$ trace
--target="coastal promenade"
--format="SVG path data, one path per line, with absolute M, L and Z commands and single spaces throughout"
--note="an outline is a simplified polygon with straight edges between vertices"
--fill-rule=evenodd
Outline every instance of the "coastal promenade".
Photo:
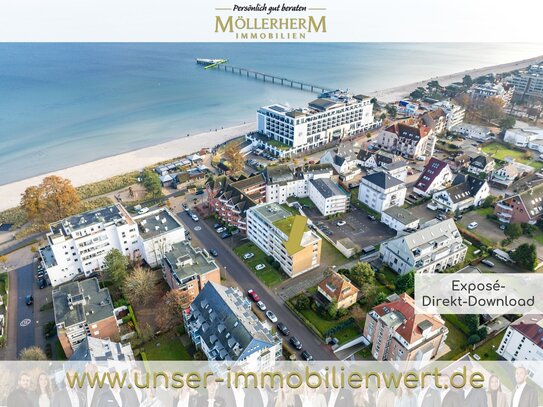
M 121 174 L 142 169 L 147 166 L 163 161 L 190 154 L 202 148 L 210 148 L 216 145 L 256 130 L 256 123 L 253 122 L 209 132 L 186 136 L 164 143 L 101 159 L 65 169 L 54 171 L 34 177 L 0 186 L 0 211 L 14 207 L 18 205 L 22 194 L 27 187 L 39 184 L 43 178 L 49 175 L 57 175 L 71 180 L 74 186 L 79 186 L 99 181 Z

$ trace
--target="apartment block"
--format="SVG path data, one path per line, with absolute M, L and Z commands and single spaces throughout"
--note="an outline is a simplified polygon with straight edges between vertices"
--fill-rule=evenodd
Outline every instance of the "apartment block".
M 193 301 L 207 283 L 212 281 L 220 285 L 220 270 L 217 264 L 209 254 L 198 247 L 193 247 L 187 240 L 173 245 L 171 251 L 165 254 L 163 264 L 163 275 L 171 290 L 183 290 L 187 295 L 186 308 Z
M 320 260 L 322 239 L 307 226 L 307 217 L 292 214 L 290 211 L 275 203 L 267 203 L 250 208 L 247 212 L 247 236 L 254 243 L 266 254 L 272 256 L 278 262 L 285 273 L 290 277 L 294 277 L 319 266 Z
M 71 357 L 73 353 L 88 336 L 103 339 L 109 339 L 120 334 L 110 294 L 108 288 L 100 288 L 98 281 L 95 277 L 81 281 L 67 283 L 53 289 L 52 294 L 55 321 L 58 338 L 67 357 Z
M 380 247 L 380 254 L 383 262 L 400 275 L 413 271 L 420 273 L 426 273 L 439 272 L 463 262 L 467 252 L 467 246 L 463 243 L 463 239 L 452 218 L 441 221 L 433 220 L 423 225 L 417 231 L 397 237 L 382 243 Z
M 133 362 L 135 359 L 130 343 L 124 343 L 115 342 L 109 339 L 103 339 L 87 336 L 83 342 L 82 341 L 69 359 L 73 361 L 79 361 L 96 362 L 101 364 L 105 362 Z
M 495 204 L 494 212 L 498 218 L 499 221 L 505 223 L 527 223 L 534 224 L 543 216 L 543 183 L 532 188 L 527 189 L 519 193 L 506 197 Z
M 435 133 L 431 128 L 421 124 L 410 124 L 398 122 L 389 126 L 380 132 L 376 142 L 378 147 L 393 153 L 402 155 L 403 157 L 412 159 L 420 157 L 432 157 L 434 152 L 436 141 Z
M 349 207 L 350 196 L 337 184 L 330 180 L 331 179 L 312 179 L 309 183 L 309 197 L 316 206 L 323 216 L 329 216 L 346 212 Z
M 543 361 L 543 314 L 528 314 L 521 317 L 509 325 L 505 334 L 496 352 L 507 360 L 512 362 L 517 361 Z
M 379 361 L 426 362 L 434 358 L 440 352 L 448 334 L 448 330 L 444 322 L 439 315 L 416 313 L 415 300 L 405 293 L 400 295 L 395 294 L 387 298 L 387 301 L 373 308 L 367 315 L 363 335 L 371 344 L 371 352 L 374 358 Z
M 358 200 L 363 203 L 376 212 L 381 213 L 387 209 L 394 206 L 402 206 L 404 203 L 407 189 L 405 183 L 383 171 L 379 171 L 363 177 L 359 187 L 358 196 Z
M 222 286 L 211 281 L 203 289 L 184 313 L 184 324 L 187 332 L 197 349 L 201 349 L 208 361 L 229 361 L 250 371 L 256 371 L 265 370 L 273 367 L 282 354 L 282 339 L 271 332 L 270 328 L 260 321 L 252 311 L 250 302 L 235 288 Z
M 260 108 L 257 113 L 257 132 L 249 134 L 245 137 L 258 147 L 266 150 L 279 157 L 287 157 L 313 149 L 372 128 L 380 123 L 374 121 L 371 98 L 363 95 L 356 95 L 343 91 L 338 90 L 321 94 L 318 98 L 310 102 L 306 108 L 295 109 L 281 104 L 275 104 Z
M 530 97 L 543 98 L 543 63 L 531 65 L 527 70 L 520 71 L 513 75 L 509 82 L 514 88 L 514 99 L 522 101 Z

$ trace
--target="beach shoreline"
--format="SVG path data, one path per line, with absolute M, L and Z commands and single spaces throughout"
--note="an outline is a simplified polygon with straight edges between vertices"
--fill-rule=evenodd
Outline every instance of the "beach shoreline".
M 0 186 L 0 211 L 14 207 L 19 204 L 21 196 L 27 187 L 39 184 L 46 176 L 57 175 L 71 180 L 75 187 L 103 180 L 121 174 L 139 170 L 157 163 L 190 154 L 196 152 L 202 148 L 210 148 L 229 140 L 242 136 L 256 129 L 256 122 L 250 122 L 215 131 L 207 132 L 186 136 L 152 146 L 142 148 L 92 161 L 60 170 L 53 171 L 29 178 Z
M 430 78 L 420 81 L 368 93 L 368 96 L 375 97 L 382 102 L 388 103 L 400 100 L 408 95 L 418 87 L 425 87 L 428 82 L 433 80 L 437 80 L 441 86 L 446 86 L 456 82 L 461 82 L 464 75 L 469 75 L 473 78 L 492 73 L 496 74 L 513 71 L 518 69 L 526 67 L 531 64 L 537 63 L 543 61 L 543 55 L 518 61 L 467 70 L 460 72 L 453 73 Z
M 19 204 L 21 196 L 27 187 L 39 184 L 45 176 L 57 175 L 71 180 L 74 186 L 79 186 L 103 180 L 121 174 L 139 170 L 151 165 L 195 152 L 202 148 L 210 148 L 216 145 L 256 130 L 256 122 L 250 122 L 215 131 L 201 133 L 183 137 L 152 146 L 146 147 L 59 170 L 54 171 L 11 183 L 0 185 L 0 211 L 15 207 Z M 369 93 L 368 95 L 387 103 L 400 100 L 419 86 L 425 86 L 430 80 L 438 80 L 443 87 L 454 82 L 461 81 L 464 76 L 469 74 L 473 77 L 481 76 L 490 73 L 501 73 L 515 70 L 543 60 L 543 56 L 536 57 L 513 62 L 479 68 L 431 78 L 425 80 Z

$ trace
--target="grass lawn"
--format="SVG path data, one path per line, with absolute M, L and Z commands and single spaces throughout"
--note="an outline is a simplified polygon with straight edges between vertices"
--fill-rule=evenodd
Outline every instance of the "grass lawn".
M 67 360 L 67 359 L 61 344 L 56 335 L 52 340 L 51 344 L 52 346 L 52 359 L 58 361 L 62 361 Z
M 451 350 L 446 354 L 439 358 L 442 360 L 454 360 L 463 355 L 468 345 L 466 335 L 454 324 L 449 321 L 448 317 L 452 316 L 457 317 L 453 315 L 442 315 L 445 321 L 445 324 L 449 331 L 447 336 L 446 343 Z
M 498 142 L 494 142 L 487 145 L 482 148 L 485 153 L 490 154 L 493 158 L 504 161 L 506 157 L 514 158 L 518 162 L 523 163 L 532 166 L 537 171 L 543 167 L 543 162 L 539 162 L 529 158 L 527 158 L 525 153 L 521 151 L 511 149 L 504 145 Z
M 481 252 L 477 255 L 474 254 L 475 251 L 480 250 L 476 246 L 472 244 L 473 245 L 467 245 L 467 253 L 464 262 L 465 265 L 467 265 L 476 258 L 480 257 L 482 254 L 482 252 Z
M 340 319 L 332 320 L 328 320 L 321 317 L 321 316 L 311 309 L 304 310 L 298 310 L 308 321 L 312 323 L 315 328 L 320 332 L 323 337 L 325 336 L 325 332 L 336 326 L 343 321 L 349 318 L 348 315 Z M 345 343 L 353 339 L 358 336 L 362 333 L 361 329 L 355 324 L 347 327 L 339 331 L 332 335 L 332 336 L 337 338 L 341 343 Z
M 321 264 L 325 264 L 329 266 L 336 266 L 336 269 L 341 268 L 341 264 L 342 265 L 348 262 L 348 259 L 338 250 L 329 242 L 321 236 L 322 240 L 321 253 Z
M 490 215 L 491 215 L 494 213 L 494 209 L 491 207 L 487 207 L 489 208 L 479 208 L 474 211 L 476 213 L 481 216 L 487 217 L 485 216 Z
M 7 282 L 8 280 L 8 273 L 1 273 L 0 276 L 0 295 L 5 295 L 6 293 L 6 288 L 8 284 Z
M 307 197 L 303 197 L 301 198 L 296 198 L 296 201 L 302 205 L 302 206 L 306 206 L 310 208 L 314 208 L 315 206 L 315 205 L 311 200 L 311 199 Z
M 538 231 L 535 235 L 534 233 L 533 239 L 538 243 L 542 245 L 543 245 L 543 231 Z
M 242 260 L 255 274 L 263 283 L 270 287 L 272 287 L 282 282 L 287 276 L 280 270 L 273 267 L 271 263 L 267 261 L 267 257 L 265 253 L 260 250 L 255 244 L 249 242 L 235 248 L 234 251 Z M 255 256 L 248 260 L 243 260 L 243 255 L 250 252 Z M 254 268 L 259 264 L 265 264 L 266 267 L 262 270 L 258 271 Z
M 473 354 L 480 356 L 481 360 L 488 361 L 494 361 L 503 360 L 503 358 L 496 353 L 496 349 L 497 350 L 504 336 L 506 331 L 504 331 L 495 337 L 488 341 L 478 348 L 473 351 Z
M 173 360 L 192 360 L 192 358 L 181 342 L 180 338 L 176 335 L 174 330 L 163 335 L 157 337 L 144 345 L 142 350 L 146 353 L 147 358 L 149 361 L 156 360 L 160 361 Z

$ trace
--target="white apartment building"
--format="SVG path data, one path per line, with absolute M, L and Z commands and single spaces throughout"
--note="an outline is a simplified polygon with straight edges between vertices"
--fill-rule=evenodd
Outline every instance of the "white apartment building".
M 455 126 L 463 122 L 465 115 L 465 109 L 459 105 L 457 105 L 449 101 L 440 101 L 432 105 L 432 108 L 437 109 L 443 109 L 446 115 L 445 129 L 450 130 Z
M 185 228 L 167 208 L 162 208 L 133 218 L 137 224 L 139 232 L 139 240 L 141 244 L 141 254 L 145 261 L 152 267 L 160 266 L 164 255 L 172 249 L 172 245 L 185 240 Z
M 287 275 L 294 277 L 319 266 L 322 240 L 315 232 L 308 228 L 306 216 L 294 215 L 286 209 L 275 203 L 265 203 L 250 208 L 247 212 L 247 237 L 261 249 L 266 254 L 273 257 L 280 265 Z
M 490 187 L 487 181 L 475 177 L 470 175 L 458 175 L 452 187 L 433 193 L 432 201 L 436 207 L 446 212 L 451 212 L 462 211 L 472 207 L 479 207 L 490 194 Z
M 330 179 L 333 174 L 333 167 L 329 164 L 318 164 L 316 165 L 309 165 L 302 168 L 294 169 L 287 165 L 268 166 L 266 170 L 266 202 L 273 202 L 281 204 L 287 202 L 288 197 L 295 197 L 300 198 L 309 196 L 309 181 L 313 179 Z
M 252 311 L 250 302 L 242 294 L 239 290 L 231 287 L 225 287 L 213 282 L 208 282 L 183 314 L 185 328 L 196 348 L 202 350 L 208 361 L 226 361 L 231 362 L 245 371 L 265 371 L 272 368 L 277 360 L 282 356 L 282 340 L 278 335 L 273 333 L 266 322 L 261 322 Z M 220 368 L 218 364 L 213 364 L 212 368 Z
M 419 226 L 420 219 L 412 213 L 406 209 L 398 206 L 393 206 L 382 212 L 381 217 L 381 223 L 383 223 L 389 227 L 399 232 L 403 231 L 407 229 L 417 229 Z
M 504 357 L 507 361 L 543 361 L 543 314 L 527 314 L 518 319 L 509 326 L 498 348 L 497 353 Z
M 543 98 L 543 63 L 531 65 L 528 70 L 521 71 L 513 75 L 509 82 L 510 84 L 514 86 L 514 96 L 516 100 L 522 100 L 528 97 L 536 97 Z
M 113 249 L 117 249 L 124 255 L 134 258 L 140 256 L 140 246 L 138 228 L 136 223 L 125 209 L 119 204 L 109 206 L 72 216 L 50 225 L 50 231 L 47 235 L 48 245 L 39 250 L 51 283 L 54 286 L 73 280 L 77 276 L 83 275 L 87 277 L 91 274 L 99 272 L 102 268 L 105 256 Z
M 474 125 L 467 123 L 461 123 L 454 126 L 451 130 L 452 131 L 465 137 L 471 139 L 478 141 L 486 141 L 492 138 L 492 133 L 487 127 Z
M 133 218 L 120 203 L 69 217 L 50 225 L 50 231 L 47 235 L 48 245 L 39 251 L 50 281 L 53 286 L 70 281 L 79 276 L 87 277 L 93 273 L 97 273 L 102 269 L 105 257 L 112 249 L 117 249 L 124 255 L 134 259 L 143 258 L 151 266 L 158 266 L 163 253 L 171 249 L 171 244 L 185 239 L 185 231 L 183 227 L 167 209 L 161 209 Z
M 403 206 L 407 190 L 405 184 L 400 180 L 391 176 L 387 172 L 379 171 L 363 177 L 359 187 L 358 200 L 377 212 L 381 213 L 387 209 L 394 206 Z
M 419 273 L 428 273 L 439 272 L 462 262 L 466 256 L 467 248 L 452 218 L 441 222 L 435 220 L 423 225 L 421 229 L 409 234 L 392 239 L 381 244 L 380 248 L 381 260 L 397 273 L 402 275 L 412 271 Z
M 506 85 L 505 87 L 502 83 L 491 84 L 493 83 L 486 83 L 484 84 L 477 84 L 473 85 L 469 91 L 471 100 L 474 104 L 478 105 L 483 103 L 487 99 L 491 97 L 498 97 L 504 101 L 505 105 L 509 104 L 513 95 L 514 87 Z
M 330 179 L 325 178 L 323 179 L 313 179 L 309 181 L 309 197 L 323 215 L 328 216 L 346 212 L 349 206 L 349 195 Z
M 306 151 L 311 149 L 375 127 L 380 123 L 374 121 L 371 98 L 363 95 L 355 95 L 338 90 L 325 93 L 309 103 L 307 108 L 294 109 L 284 105 L 276 104 L 260 108 L 257 112 L 257 132 L 249 134 L 245 137 L 259 147 L 264 149 L 279 157 L 286 157 Z
M 433 156 L 435 145 L 437 140 L 434 132 L 431 128 L 421 124 L 415 125 L 410 125 L 405 123 L 397 122 L 382 130 L 377 137 L 377 146 L 395 154 L 400 154 L 404 157 L 413 159 L 421 156 L 428 157 Z
M 529 145 L 534 143 L 534 142 L 543 140 L 543 128 L 533 127 L 528 127 L 526 128 L 515 128 L 506 130 L 504 137 L 504 141 L 508 143 L 512 144 L 518 147 L 529 147 Z

